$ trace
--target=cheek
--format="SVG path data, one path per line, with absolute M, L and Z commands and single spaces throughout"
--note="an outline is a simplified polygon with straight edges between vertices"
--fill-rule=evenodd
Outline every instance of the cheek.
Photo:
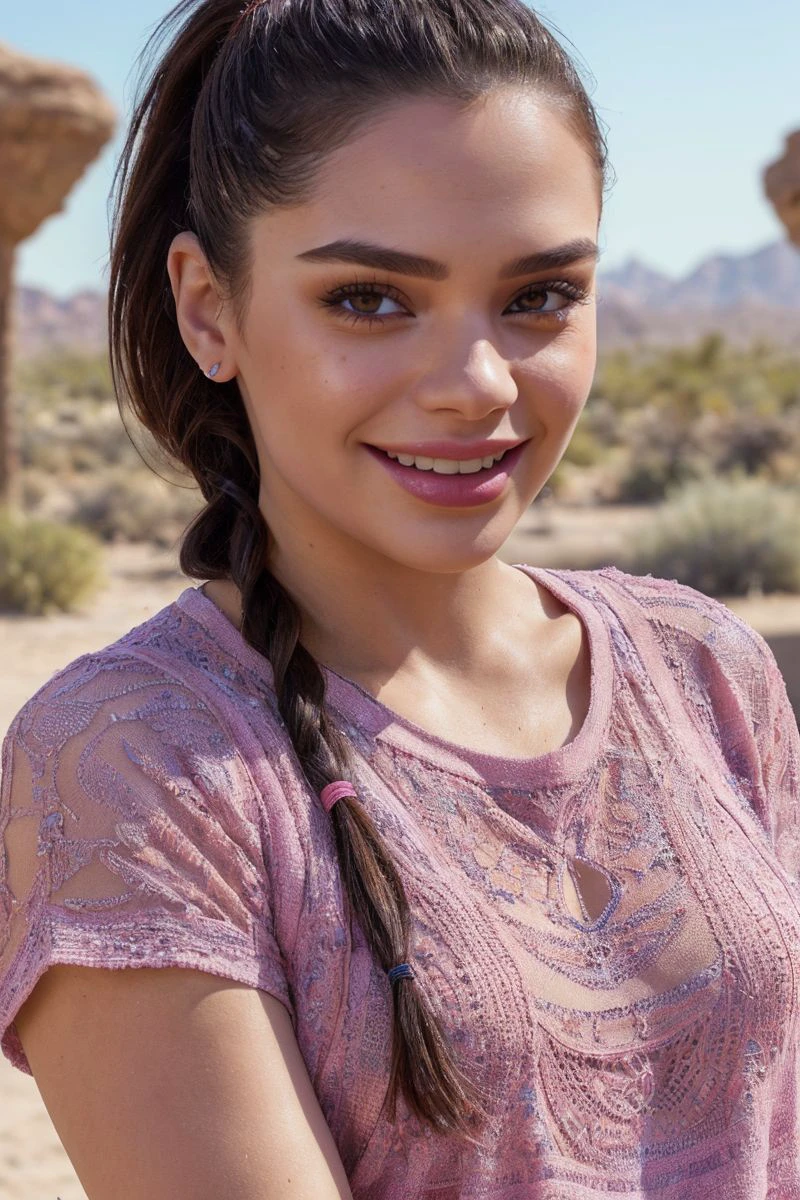
M 582 410 L 590 391 L 596 368 L 596 346 L 587 344 L 587 338 L 569 345 L 563 337 L 529 360 L 520 376 L 520 382 L 543 423 L 561 427 L 577 418 Z
M 364 389 L 359 390 L 336 372 L 315 372 L 306 368 L 283 374 L 276 389 L 268 388 L 259 407 L 260 442 L 265 471 L 273 472 L 294 490 L 310 498 L 341 488 L 352 468 L 352 449 L 359 439 L 356 432 L 365 427 L 375 407 L 375 394 Z
M 351 348 L 342 346 L 341 330 L 336 341 L 326 337 L 325 332 L 311 329 L 305 337 L 294 336 L 290 351 L 282 353 L 283 368 L 281 378 L 295 411 L 303 413 L 305 418 L 328 430 L 345 430 L 371 414 L 378 405 L 375 397 L 397 380 L 397 370 L 392 367 L 392 357 L 376 338 L 371 348 L 365 341 Z

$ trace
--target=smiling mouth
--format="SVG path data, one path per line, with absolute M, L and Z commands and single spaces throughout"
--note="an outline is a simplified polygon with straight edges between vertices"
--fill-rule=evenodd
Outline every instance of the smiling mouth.
M 503 451 L 496 455 L 466 460 L 427 457 L 393 453 L 384 450 L 380 451 L 389 458 L 408 468 L 445 475 L 468 474 L 476 474 L 484 470 L 489 470 L 501 462 L 507 453 L 514 447 Z

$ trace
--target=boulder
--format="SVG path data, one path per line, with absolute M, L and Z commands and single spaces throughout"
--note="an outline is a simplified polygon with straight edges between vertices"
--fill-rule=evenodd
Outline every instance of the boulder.
M 785 153 L 782 158 L 771 164 L 764 172 L 764 185 L 766 194 L 787 230 L 790 240 L 800 248 L 800 129 L 786 137 Z
M 18 458 L 9 410 L 8 393 L 14 255 L 16 246 L 39 228 L 43 221 L 62 210 L 66 198 L 115 131 L 117 112 L 90 76 L 77 68 L 27 56 L 0 42 L 0 503 L 18 500 Z

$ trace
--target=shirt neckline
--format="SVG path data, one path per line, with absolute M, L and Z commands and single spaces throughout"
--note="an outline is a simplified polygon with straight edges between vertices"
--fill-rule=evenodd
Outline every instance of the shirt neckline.
M 513 565 L 552 593 L 582 622 L 587 633 L 591 667 L 589 708 L 584 722 L 571 742 L 529 759 L 487 754 L 441 739 L 393 711 L 355 682 L 322 665 L 327 701 L 353 727 L 416 758 L 424 759 L 436 767 L 497 786 L 530 788 L 534 784 L 546 788 L 578 777 L 599 759 L 612 710 L 614 671 L 609 631 L 600 609 L 568 582 L 563 571 L 518 563 Z M 239 630 L 200 587 L 189 587 L 178 596 L 174 604 L 204 626 L 233 657 L 253 670 L 271 689 L 275 685 L 270 661 L 246 641 Z

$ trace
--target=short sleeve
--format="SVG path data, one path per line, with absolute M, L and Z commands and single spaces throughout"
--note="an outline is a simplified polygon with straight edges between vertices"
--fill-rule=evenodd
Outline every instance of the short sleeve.
M 759 816 L 781 864 L 792 878 L 800 880 L 800 729 L 788 696 L 786 684 L 772 650 L 765 638 L 722 602 L 678 581 L 626 575 L 623 583 L 645 609 L 669 667 L 696 719 L 718 744 L 729 769 L 729 780 Z M 616 573 L 617 581 L 623 582 L 623 573 Z
M 17 713 L 3 742 L 0 793 L 0 1041 L 4 1055 L 23 1072 L 32 1073 L 12 1021 L 42 974 L 54 963 L 116 968 L 172 966 L 200 969 L 276 995 L 295 1017 L 284 962 L 274 931 L 269 873 L 266 869 L 258 800 L 250 774 L 221 719 L 188 687 L 157 667 L 128 655 L 105 661 L 101 654 L 77 660 L 50 679 Z

